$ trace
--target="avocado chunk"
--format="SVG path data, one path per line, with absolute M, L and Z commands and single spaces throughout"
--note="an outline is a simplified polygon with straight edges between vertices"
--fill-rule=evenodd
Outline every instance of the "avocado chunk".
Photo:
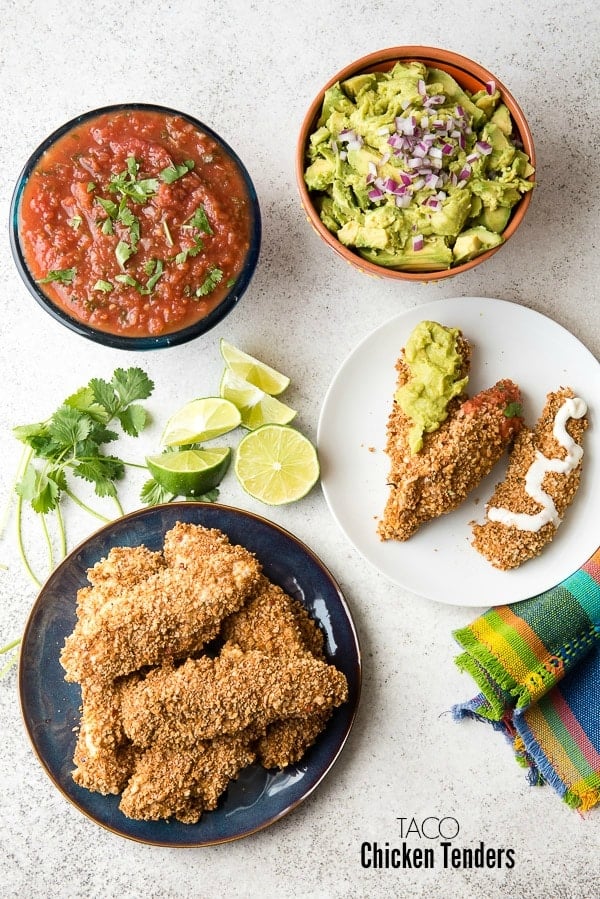
M 453 248 L 454 263 L 457 264 L 469 261 L 484 252 L 503 243 L 503 237 L 499 234 L 488 230 L 482 226 L 475 226 L 462 232 L 457 238 Z
M 318 157 L 305 171 L 304 178 L 309 190 L 324 191 L 332 184 L 336 170 L 336 166 L 335 161 L 322 157 Z
M 512 210 L 510 207 L 499 207 L 495 209 L 489 209 L 484 207 L 481 213 L 474 221 L 474 225 L 480 225 L 489 231 L 501 234 L 507 226 Z
M 506 105 L 501 103 L 496 109 L 493 114 L 490 121 L 498 127 L 499 127 L 506 137 L 511 137 L 513 130 L 513 125 L 510 113 Z
M 380 251 L 369 249 L 360 249 L 360 255 L 367 260 L 390 268 L 416 272 L 427 272 L 449 269 L 453 262 L 453 255 L 452 251 L 441 237 L 433 236 L 424 238 L 423 249 L 414 251 L 411 244 L 395 251 L 387 249 Z

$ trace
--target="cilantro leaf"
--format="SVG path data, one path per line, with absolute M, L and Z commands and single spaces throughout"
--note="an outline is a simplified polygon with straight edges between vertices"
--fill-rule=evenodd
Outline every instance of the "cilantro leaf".
M 202 232 L 211 235 L 214 233 L 210 225 L 206 211 L 202 203 L 195 211 L 192 216 L 188 219 L 182 227 L 185 228 L 196 228 Z
M 94 378 L 90 380 L 88 387 L 92 390 L 95 402 L 104 407 L 108 415 L 109 419 L 113 417 L 117 410 L 119 405 L 119 401 L 115 393 L 113 386 L 103 379 L 98 378 Z
M 37 280 L 41 284 L 55 282 L 59 282 L 65 284 L 71 284 L 75 276 L 77 270 L 75 266 L 71 268 L 67 269 L 50 270 L 45 278 Z
M 151 478 L 143 484 L 140 494 L 140 498 L 142 502 L 148 505 L 155 505 L 172 501 L 176 496 L 168 492 L 152 478 Z
M 140 432 L 144 429 L 148 421 L 148 413 L 141 405 L 133 404 L 118 414 L 118 419 L 124 431 L 131 436 L 138 436 Z
M 187 174 L 187 173 L 193 169 L 195 164 L 193 160 L 186 160 L 181 164 L 172 163 L 160 172 L 160 179 L 165 183 L 170 184 Z
M 62 405 L 53 415 L 48 428 L 48 434 L 56 443 L 66 448 L 74 447 L 88 436 L 92 427 L 92 420 L 86 415 L 71 407 Z
M 223 272 L 218 268 L 213 268 L 208 274 L 202 284 L 196 290 L 196 297 L 202 297 L 211 293 L 222 279 L 223 277 Z
M 115 370 L 111 382 L 118 394 L 122 404 L 125 406 L 132 402 L 148 398 L 151 394 L 154 388 L 154 383 L 140 367 L 132 367 L 126 370 L 119 368 Z
M 519 417 L 523 415 L 522 409 L 522 405 L 518 402 L 510 402 L 506 407 L 503 414 L 508 418 Z
M 106 422 L 109 416 L 105 408 L 100 404 L 96 402 L 93 390 L 87 386 L 80 389 L 65 399 L 64 404 L 66 406 L 87 414 L 96 421 Z
M 115 255 L 120 266 L 123 268 L 125 264 L 134 253 L 133 247 L 124 240 L 119 240 L 115 249 Z

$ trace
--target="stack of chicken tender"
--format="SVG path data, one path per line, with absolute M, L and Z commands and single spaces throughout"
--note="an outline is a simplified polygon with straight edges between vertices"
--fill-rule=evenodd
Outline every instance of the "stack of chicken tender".
M 165 536 L 163 552 L 153 552 L 144 547 L 116 547 L 87 573 L 90 586 L 78 590 L 76 624 L 60 655 L 67 681 L 80 683 L 82 694 L 81 722 L 74 757 L 73 779 L 82 787 L 105 794 L 121 794 L 120 809 L 130 818 L 153 820 L 175 817 L 185 823 L 197 823 L 203 811 L 214 809 L 223 791 L 244 767 L 257 761 L 269 769 L 297 762 L 323 729 L 333 710 L 348 699 L 345 675 L 324 660 L 322 634 L 302 605 L 266 579 L 255 556 L 243 547 L 232 544 L 221 531 L 178 522 Z

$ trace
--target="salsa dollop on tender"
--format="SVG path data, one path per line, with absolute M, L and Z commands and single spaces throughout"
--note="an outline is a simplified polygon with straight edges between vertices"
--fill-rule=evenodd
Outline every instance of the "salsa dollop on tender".
M 19 223 L 21 249 L 29 270 L 45 294 L 72 317 L 100 331 L 134 337 L 161 335 L 188 327 L 208 315 L 230 291 L 244 265 L 250 247 L 253 216 L 247 185 L 238 165 L 218 142 L 181 116 L 153 110 L 133 109 L 101 113 L 62 135 L 41 157 L 24 186 Z

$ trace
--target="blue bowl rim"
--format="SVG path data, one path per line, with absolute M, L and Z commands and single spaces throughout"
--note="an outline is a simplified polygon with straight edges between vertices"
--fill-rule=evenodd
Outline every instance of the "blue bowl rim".
M 258 261 L 262 232 L 261 214 L 256 190 L 247 169 L 231 146 L 211 128 L 189 114 L 163 105 L 150 103 L 128 102 L 108 105 L 83 112 L 57 128 L 42 141 L 29 157 L 17 179 L 10 204 L 9 223 L 10 246 L 15 264 L 27 288 L 39 305 L 56 320 L 81 336 L 112 348 L 131 350 L 150 350 L 183 344 L 210 330 L 224 318 L 235 306 L 247 288 L 253 275 Z M 54 303 L 37 284 L 28 267 L 21 248 L 19 233 L 19 211 L 24 188 L 33 170 L 44 153 L 62 136 L 83 123 L 107 113 L 129 110 L 152 111 L 183 118 L 216 142 L 235 163 L 243 177 L 249 198 L 252 215 L 250 247 L 242 269 L 234 285 L 218 306 L 202 319 L 180 330 L 155 336 L 131 337 L 115 334 L 92 327 L 73 317 Z

